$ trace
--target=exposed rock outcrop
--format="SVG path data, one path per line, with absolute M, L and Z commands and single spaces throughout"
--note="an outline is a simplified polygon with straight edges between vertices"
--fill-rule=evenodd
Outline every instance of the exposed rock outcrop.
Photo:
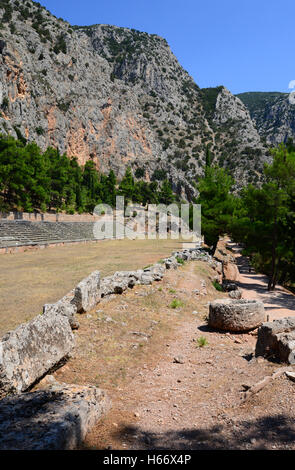
M 295 116 L 294 89 L 291 96 L 287 93 L 271 92 L 248 92 L 237 95 L 249 109 L 251 116 L 260 135 L 269 145 L 277 145 L 288 140 L 290 137 L 295 142 Z
M 0 131 L 35 141 L 44 149 L 50 145 L 78 158 L 80 165 L 92 158 L 100 172 L 106 172 L 112 168 L 120 178 L 128 165 L 139 170 L 146 180 L 169 178 L 175 191 L 184 198 L 191 200 L 196 191 L 193 183 L 204 171 L 206 148 L 210 147 L 214 161 L 232 169 L 240 185 L 252 179 L 259 179 L 263 164 L 268 158 L 248 112 L 242 102 L 223 87 L 201 90 L 190 76 L 181 66 L 163 38 L 130 29 L 104 25 L 73 27 L 68 23 L 51 15 L 46 9 L 28 0 L 24 6 L 14 0 L 8 0 L 11 8 L 10 21 L 2 21 L 0 44 L 0 82 L 3 93 L 0 120 Z M 0 18 L 5 13 L 3 1 L 0 5 Z

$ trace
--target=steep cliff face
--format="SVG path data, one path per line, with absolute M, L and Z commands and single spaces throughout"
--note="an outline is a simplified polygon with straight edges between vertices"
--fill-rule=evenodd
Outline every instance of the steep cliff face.
M 204 170 L 206 149 L 210 148 L 213 160 L 229 168 L 238 179 L 239 185 L 251 180 L 259 179 L 264 161 L 269 158 L 245 106 L 224 87 L 214 89 L 200 90 L 186 71 L 181 67 L 165 40 L 157 36 L 114 26 L 98 25 L 87 27 L 74 27 L 50 14 L 44 7 L 29 0 L 21 3 L 16 0 L 0 0 L 1 29 L 0 34 L 0 77 L 2 92 L 0 132 L 24 137 L 29 140 L 34 140 L 44 149 L 49 145 L 57 147 L 70 156 L 76 156 L 82 165 L 90 158 L 94 160 L 99 171 L 106 172 L 112 167 L 119 177 L 123 175 L 127 166 L 131 166 L 135 175 L 143 174 L 146 179 L 169 177 L 176 191 L 186 199 L 190 199 L 195 192 L 195 182 Z
M 295 104 L 293 103 L 294 99 L 289 100 L 289 94 L 276 92 L 272 93 L 262 92 L 249 92 L 237 95 L 249 109 L 252 118 L 260 135 L 268 145 L 277 145 L 282 142 L 286 142 L 291 137 L 295 142 Z

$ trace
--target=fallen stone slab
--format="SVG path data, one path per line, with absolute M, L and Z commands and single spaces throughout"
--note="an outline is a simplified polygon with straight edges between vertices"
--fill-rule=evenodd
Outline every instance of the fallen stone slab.
M 143 270 L 138 270 L 134 271 L 124 271 L 120 272 L 120 275 L 124 277 L 127 280 L 128 288 L 132 288 L 136 285 L 139 285 L 140 283 L 141 277 L 143 273 Z
M 74 346 L 74 337 L 68 319 L 62 315 L 53 314 L 51 315 L 39 315 L 28 323 L 20 325 L 19 327 L 5 335 L 0 342 L 0 398 L 10 394 L 20 393 L 26 390 L 51 369 L 70 354 Z
M 181 251 L 177 251 L 172 253 L 172 256 L 176 258 L 182 259 L 183 261 L 187 261 L 191 259 L 191 252 L 190 254 L 189 250 L 185 250 Z
M 133 288 L 136 285 L 140 284 L 141 277 L 143 273 L 143 270 L 139 270 L 135 271 L 124 271 L 116 272 L 114 275 L 103 278 L 100 283 L 100 292 L 101 298 L 103 298 L 113 294 L 121 294 L 129 288 Z
M 177 269 L 178 265 L 178 263 L 175 257 L 171 257 L 164 259 L 164 264 L 166 269 Z
M 121 294 L 128 289 L 129 281 L 129 272 L 127 275 L 126 272 L 117 272 L 112 276 L 110 277 L 112 278 L 113 292 L 116 294 Z
M 237 290 L 233 290 L 228 293 L 230 294 L 228 294 L 231 299 L 236 299 L 238 300 L 242 298 L 242 291 L 238 289 Z
M 81 281 L 76 287 L 74 291 L 74 297 L 72 302 L 77 308 L 77 313 L 83 313 L 88 311 L 95 307 L 96 304 L 99 303 L 101 297 L 100 290 L 100 271 L 95 271 L 86 278 Z
M 77 448 L 83 441 L 86 435 L 92 428 L 110 408 L 110 402 L 103 391 L 93 386 L 81 386 L 55 383 L 42 390 L 6 398 L 0 401 L 0 450 L 69 450 Z
M 75 315 L 77 312 L 77 306 L 72 303 L 73 295 L 69 296 L 66 296 L 57 302 L 53 304 L 45 304 L 43 307 L 43 315 L 54 315 L 56 314 L 65 316 L 68 320 L 72 329 L 79 329 L 79 322 L 75 319 Z
M 149 272 L 144 272 L 141 277 L 140 284 L 143 285 L 151 285 L 154 281 L 154 276 Z
M 160 264 L 156 264 L 154 265 L 149 267 L 143 270 L 143 274 L 146 275 L 150 275 L 153 279 L 155 281 L 160 281 L 163 279 L 166 269 L 164 265 Z
M 263 303 L 255 300 L 243 300 L 219 299 L 210 303 L 209 308 L 209 319 L 208 323 L 210 327 L 222 330 L 238 332 L 241 331 L 248 331 L 256 328 L 264 322 L 265 318 L 265 312 Z
M 258 334 L 256 346 L 255 355 L 260 356 L 268 357 L 272 356 L 276 357 L 280 360 L 291 364 L 295 363 L 295 317 L 286 317 L 281 319 L 275 320 L 272 322 L 266 322 L 262 324 L 258 331 Z
M 100 294 L 101 298 L 107 297 L 108 296 L 114 294 L 114 284 L 112 275 L 107 277 L 103 278 L 100 283 Z

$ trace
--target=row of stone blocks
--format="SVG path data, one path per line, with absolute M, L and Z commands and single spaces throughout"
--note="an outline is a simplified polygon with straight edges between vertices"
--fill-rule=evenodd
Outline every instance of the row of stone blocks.
M 43 313 L 28 323 L 21 325 L 13 331 L 6 334 L 0 342 L 0 411 L 0 415 L 4 417 L 0 425 L 0 449 L 45 448 L 72 448 L 78 444 L 78 436 L 83 439 L 86 432 L 101 415 L 107 411 L 109 403 L 103 392 L 95 387 L 59 386 L 50 387 L 45 390 L 31 393 L 24 393 L 52 369 L 70 356 L 75 344 L 72 330 L 79 327 L 75 314 L 89 311 L 97 305 L 103 297 L 121 293 L 127 289 L 139 284 L 148 285 L 163 278 L 165 270 L 179 267 L 179 259 L 207 259 L 202 251 L 191 249 L 175 253 L 161 264 L 157 264 L 143 270 L 118 272 L 111 276 L 101 279 L 99 271 L 94 272 L 78 284 L 74 290 L 54 304 L 44 304 Z M 37 439 L 39 422 L 43 432 L 41 441 Z M 66 430 L 66 442 L 62 441 L 63 425 Z M 8 417 L 14 408 L 14 419 L 10 421 Z M 37 438 L 34 444 L 30 437 L 32 434 Z
M 278 360 L 278 361 L 290 364 L 295 364 L 295 317 L 288 317 L 276 320 L 272 322 L 265 322 L 265 312 L 263 303 L 255 300 L 242 300 L 220 299 L 210 303 L 209 310 L 209 326 L 219 330 L 235 332 L 246 332 L 258 328 L 258 332 L 255 355 Z

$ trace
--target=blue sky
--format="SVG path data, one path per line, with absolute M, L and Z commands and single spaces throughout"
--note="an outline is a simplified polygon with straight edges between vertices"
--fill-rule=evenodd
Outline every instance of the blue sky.
M 294 36 L 295 2 L 290 0 L 214 0 L 210 1 L 188 0 L 41 0 L 39 1 L 58 17 L 64 18 L 72 24 L 85 25 L 100 23 L 133 28 L 165 37 L 182 66 L 191 74 L 200 87 L 224 85 L 234 93 L 249 91 L 280 91 L 287 92 L 289 82 L 295 79 Z

